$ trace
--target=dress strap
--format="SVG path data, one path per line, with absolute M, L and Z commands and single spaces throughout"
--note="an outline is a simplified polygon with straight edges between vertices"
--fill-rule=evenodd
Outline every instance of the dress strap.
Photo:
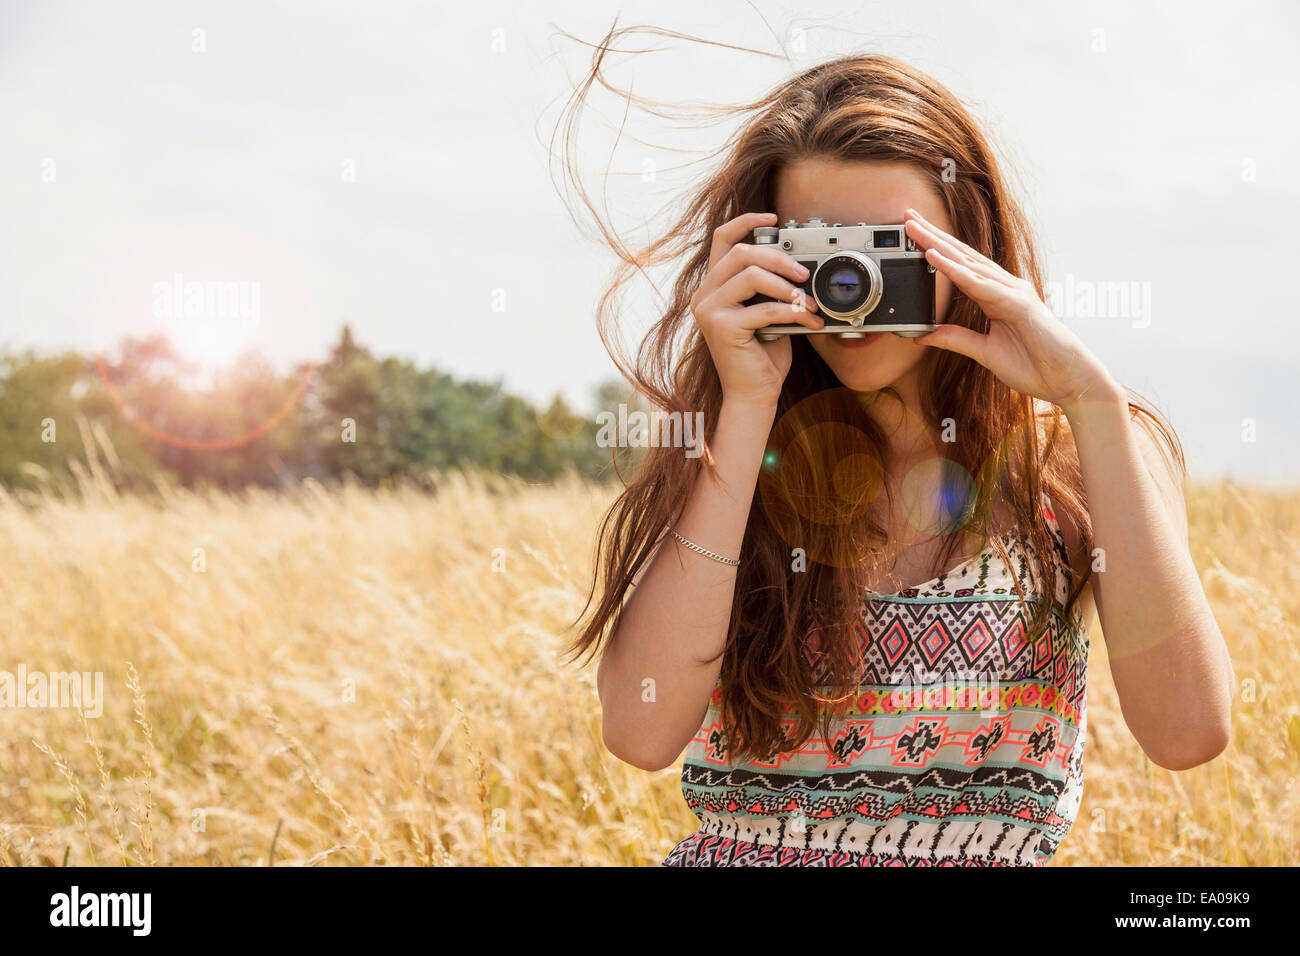
M 1053 549 L 1056 567 L 1056 572 L 1060 578 L 1058 585 L 1058 600 L 1064 600 L 1064 595 L 1059 589 L 1070 576 L 1070 558 L 1064 535 L 1050 498 L 1045 489 L 1041 494 L 1041 503 L 1042 513 L 1047 522 L 1053 541 Z
M 1048 523 L 1049 528 L 1053 529 L 1053 533 L 1062 532 L 1048 493 L 1045 490 L 1041 492 L 1041 502 L 1042 512 Z

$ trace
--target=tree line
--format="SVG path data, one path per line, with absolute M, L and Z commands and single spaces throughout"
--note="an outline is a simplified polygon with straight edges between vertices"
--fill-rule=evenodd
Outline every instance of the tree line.
M 499 382 L 462 381 L 445 372 L 370 352 L 345 328 L 325 361 L 278 372 L 258 356 L 250 354 L 200 388 L 189 386 L 193 369 L 162 336 L 126 340 L 112 361 L 73 352 L 45 355 L 30 351 L 0 356 L 0 485 L 31 488 L 85 466 L 88 445 L 109 462 L 118 485 L 151 484 L 158 473 L 166 473 L 186 486 L 208 485 L 229 489 L 252 485 L 281 486 L 310 477 L 325 481 L 350 475 L 367 485 L 426 475 L 430 470 L 472 467 L 542 482 L 571 470 L 595 479 L 612 478 L 611 450 L 598 442 L 596 415 L 581 415 L 557 395 L 545 409 L 507 392 Z M 630 403 L 630 389 L 620 380 L 601 385 L 592 397 L 596 411 Z

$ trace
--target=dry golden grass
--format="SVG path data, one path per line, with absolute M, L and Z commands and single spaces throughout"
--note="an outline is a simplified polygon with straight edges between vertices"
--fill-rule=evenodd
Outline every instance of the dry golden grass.
M 292 493 L 256 492 L 240 497 L 162 489 L 157 496 L 120 496 L 86 473 L 76 495 L 0 496 L 0 669 L 104 671 L 104 713 L 86 721 L 68 710 L 0 709 L 5 773 L 0 776 L 0 862 L 43 864 L 654 864 L 695 826 L 678 790 L 677 768 L 650 775 L 623 764 L 602 750 L 593 668 L 562 667 L 557 658 L 584 597 L 594 526 L 612 491 L 573 480 L 546 487 L 481 476 L 446 475 L 434 494 L 414 488 L 325 490 L 311 483 Z M 1100 634 L 1094 633 L 1085 803 L 1054 864 L 1294 864 L 1300 861 L 1296 779 L 1300 741 L 1300 581 L 1300 494 L 1270 495 L 1217 486 L 1190 489 L 1191 536 L 1196 560 L 1243 683 L 1229 751 L 1210 764 L 1178 775 L 1150 765 L 1128 733 L 1114 699 Z M 194 571 L 195 548 L 202 548 L 206 570 Z

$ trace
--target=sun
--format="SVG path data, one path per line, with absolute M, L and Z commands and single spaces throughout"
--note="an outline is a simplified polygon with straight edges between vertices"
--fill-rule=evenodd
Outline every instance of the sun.
M 195 373 L 192 377 L 204 382 L 210 382 L 218 373 L 232 369 L 241 356 L 257 350 L 258 342 L 255 331 L 240 328 L 237 323 L 217 319 L 202 318 L 182 320 L 169 329 L 168 337 L 182 361 L 193 368 Z
M 202 377 L 209 378 L 217 372 L 234 364 L 240 355 L 258 347 L 258 327 L 261 323 L 261 285 L 259 281 L 238 280 L 226 281 L 201 278 L 178 271 L 168 279 L 153 283 L 151 304 L 153 316 L 163 325 L 162 332 L 172 343 L 179 357 Z

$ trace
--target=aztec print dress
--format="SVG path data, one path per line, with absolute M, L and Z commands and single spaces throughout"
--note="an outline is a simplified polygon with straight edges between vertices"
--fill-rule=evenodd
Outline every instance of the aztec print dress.
M 818 731 L 796 751 L 779 754 L 770 762 L 730 763 L 722 734 L 719 683 L 702 724 L 685 752 L 680 788 L 701 826 L 674 847 L 661 866 L 1041 866 L 1051 857 L 1072 824 L 1082 798 L 1088 640 L 1078 610 L 1065 620 L 1068 554 L 1048 497 L 1042 507 L 1054 540 L 1055 597 L 1050 625 L 1031 645 L 1017 590 L 1032 602 L 1026 542 L 1015 534 L 1001 538 L 1015 567 L 1008 567 L 990 544 L 979 556 L 929 582 L 888 595 L 865 594 L 859 636 L 869 664 L 867 681 L 826 743 Z

